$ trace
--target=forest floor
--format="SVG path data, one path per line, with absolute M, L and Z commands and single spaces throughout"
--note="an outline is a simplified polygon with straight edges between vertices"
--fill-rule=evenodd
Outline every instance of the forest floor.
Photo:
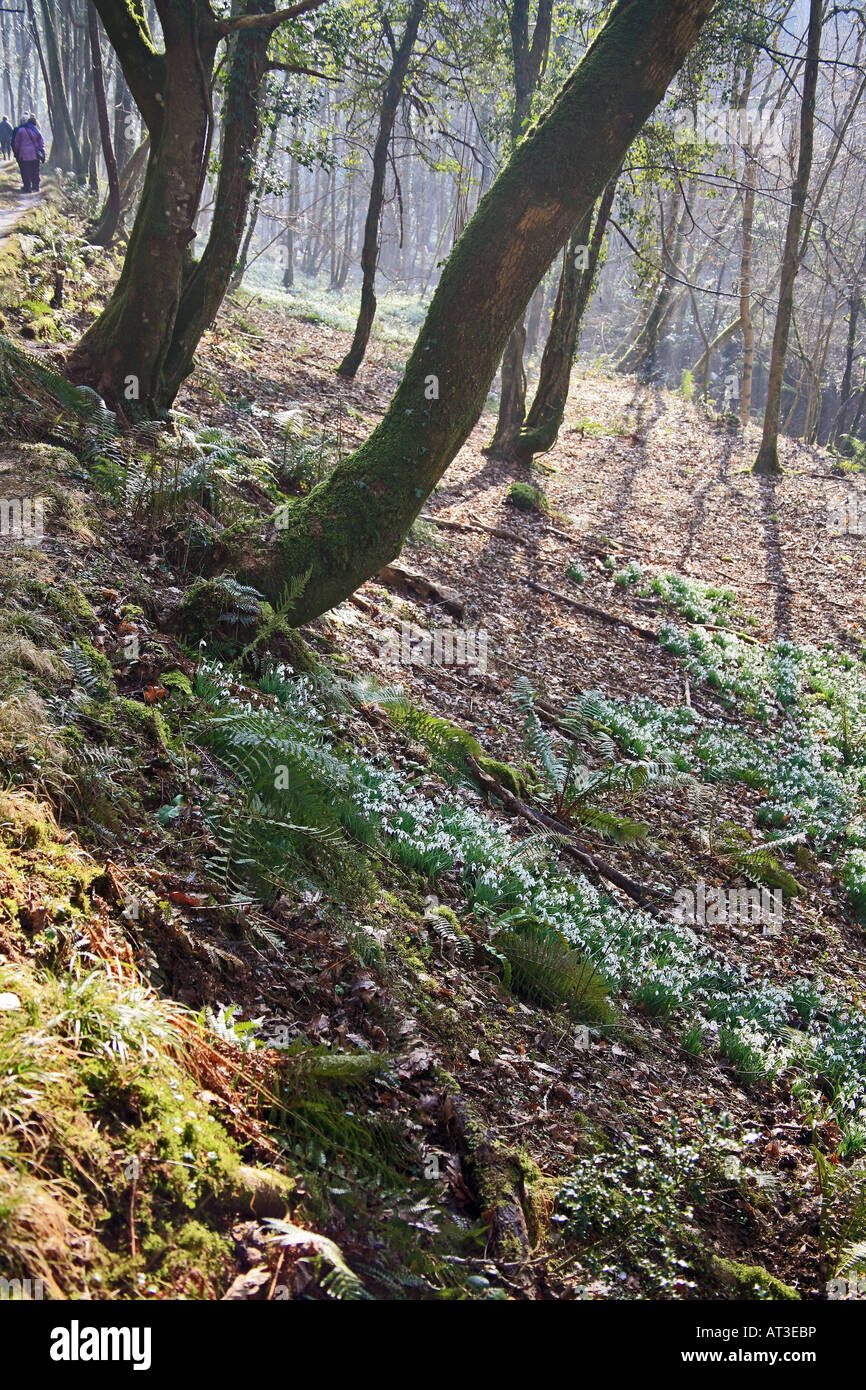
M 4 542 L 0 560 L 2 663 L 0 842 L 0 1062 L 0 1273 L 44 1279 L 57 1297 L 821 1298 L 866 1210 L 860 1136 L 864 936 L 840 877 L 840 846 L 803 819 L 808 797 L 792 787 L 801 739 L 816 740 L 815 691 L 841 765 L 859 768 L 859 691 L 837 683 L 860 678 L 864 649 L 862 543 L 827 522 L 860 481 L 836 457 L 786 441 L 781 480 L 751 476 L 757 436 L 672 393 L 612 375 L 577 374 L 558 446 L 530 472 L 485 456 L 494 418 L 486 414 L 445 476 L 398 562 L 433 585 L 422 599 L 378 580 L 304 631 L 305 654 L 272 622 L 258 652 L 299 667 L 270 679 L 252 663 L 226 665 L 253 636 L 237 590 L 234 636 L 203 650 L 184 619 L 198 595 L 194 536 L 219 538 L 239 509 L 266 516 L 273 486 L 306 487 L 369 433 L 400 379 L 400 344 L 376 338 L 355 383 L 333 375 L 349 338 L 288 299 L 285 309 L 244 294 L 225 305 L 178 406 L 185 420 L 171 500 L 146 516 L 129 487 L 130 463 L 97 449 L 4 439 L 0 492 L 46 498 L 46 535 L 38 546 Z M 278 718 L 294 741 L 342 750 L 366 780 L 336 873 L 311 841 L 306 865 L 264 863 L 279 826 L 235 852 L 265 795 L 216 726 L 272 739 Z M 645 784 L 611 780 L 604 811 L 642 823 L 641 835 L 600 835 L 543 782 L 544 756 L 568 707 L 590 691 L 600 698 L 582 717 L 586 762 L 645 768 Z M 783 833 L 761 882 L 785 885 L 784 924 L 778 935 L 748 921 L 670 922 L 670 897 L 684 886 L 750 884 L 769 828 Z M 63 313 L 33 309 L 34 284 L 54 267 L 36 246 L 25 268 L 30 307 L 7 291 L 3 327 L 55 342 L 74 335 L 95 311 L 111 262 L 78 246 Z M 459 762 L 444 767 L 430 715 L 459 728 L 498 761 L 498 797 Z M 586 970 L 576 993 L 560 956 L 514 952 L 529 917 L 559 925 Z M 463 629 L 485 638 L 485 659 L 460 665 L 425 660 L 424 637 Z M 532 812 L 560 806 L 561 839 L 517 853 L 538 827 Z M 558 857 L 571 829 L 596 857 L 588 880 Z M 645 913 L 604 874 L 612 867 L 659 905 Z M 177 477 L 215 448 L 205 486 L 179 488 Z M 509 489 L 528 481 L 545 495 L 539 510 L 519 510 Z M 530 683 L 540 716 L 526 745 L 527 697 L 514 698 L 518 679 Z M 241 898 L 237 874 L 258 853 L 262 877 Z M 860 812 L 839 794 L 833 833 Z M 236 856 L 235 877 L 217 875 L 220 854 Z M 807 669 L 792 695 L 778 673 Z M 670 755 L 681 780 L 655 774 Z M 387 691 L 404 687 L 412 718 Z M 43 212 L 44 247 L 58 229 Z

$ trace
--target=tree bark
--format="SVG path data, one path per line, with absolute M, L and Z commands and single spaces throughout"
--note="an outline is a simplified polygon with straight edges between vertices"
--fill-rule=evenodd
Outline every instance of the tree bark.
M 815 109 L 823 15 L 823 0 L 810 0 L 810 14 L 801 111 L 798 162 L 792 193 L 783 254 L 779 300 L 772 347 L 762 442 L 752 470 L 756 473 L 769 475 L 781 473 L 778 448 L 783 381 L 793 309 L 794 286 L 804 250 L 799 243 L 813 159 Z
M 49 0 L 40 0 L 40 7 L 43 23 L 45 59 L 50 83 L 51 103 L 55 118 L 55 140 L 62 130 L 62 142 L 57 153 L 52 147 L 52 160 L 58 167 L 65 168 L 67 164 L 67 149 L 69 153 L 68 161 L 79 183 L 85 182 L 87 174 L 87 164 L 78 141 L 70 112 L 60 59 L 55 27 Z
M 361 257 L 362 283 L 359 313 L 351 346 L 337 369 L 338 374 L 349 379 L 354 377 L 365 355 L 376 311 L 375 279 L 380 250 L 379 242 L 388 158 L 393 130 L 403 93 L 409 66 L 427 0 L 413 0 L 400 45 L 392 48 L 393 59 L 383 93 L 377 134 L 373 154 L 373 175 L 367 211 Z
M 92 0 L 87 0 L 88 27 L 94 88 L 103 156 L 105 162 L 109 189 L 106 204 L 98 223 L 88 238 L 93 245 L 109 246 L 116 230 L 120 215 L 120 187 L 117 163 L 113 146 L 106 94 L 100 44 L 98 15 Z
M 676 293 L 676 281 L 668 270 L 664 268 L 660 287 L 643 326 L 634 343 L 617 365 L 617 371 L 626 374 L 635 372 L 650 373 L 653 369 L 662 332 L 680 301 Z M 662 259 L 675 271 L 682 247 L 689 210 L 684 203 L 676 222 L 671 246 L 664 245 L 664 220 L 662 216 Z
M 123 0 L 94 0 L 107 31 L 121 59 L 130 88 L 149 129 L 150 145 L 143 190 L 121 274 L 108 305 L 70 354 L 66 368 L 72 379 L 89 384 L 131 416 L 159 416 L 169 407 L 191 367 L 196 346 L 218 310 L 237 257 L 250 194 L 252 155 L 258 136 L 258 91 L 267 64 L 268 29 L 245 27 L 229 39 L 230 59 L 222 112 L 222 157 L 210 238 L 198 263 L 190 256 L 213 122 L 210 89 L 220 32 L 209 8 L 195 0 L 162 0 L 158 8 L 165 38 L 165 55 L 154 52 L 144 20 Z
M 514 78 L 515 98 L 511 123 L 511 137 L 512 147 L 522 139 L 530 119 L 533 95 L 546 65 L 552 22 L 552 0 L 539 0 L 537 13 L 531 41 L 529 35 L 529 0 L 512 0 L 509 18 Z M 526 379 L 523 361 L 526 338 L 526 329 L 521 316 L 520 321 L 516 323 L 502 359 L 500 397 L 497 424 L 489 448 L 490 454 L 508 456 L 523 424 L 525 415 Z
M 576 353 L 580 327 L 592 294 L 619 176 L 617 173 L 609 182 L 600 200 L 593 229 L 591 211 L 584 218 L 572 237 L 565 252 L 558 293 L 550 329 L 543 353 L 538 384 L 533 402 L 514 448 L 514 456 L 520 463 L 529 464 L 534 454 L 549 451 L 556 443 L 567 403 L 572 368 Z M 588 266 L 580 272 L 576 264 L 577 250 L 588 245 Z
M 741 393 L 740 417 L 743 426 L 750 422 L 755 348 L 755 335 L 751 309 L 752 287 L 753 233 L 757 170 L 756 163 L 749 150 L 746 155 L 745 188 L 743 210 L 741 267 L 740 272 L 740 316 L 743 332 L 743 375 Z
M 841 385 L 839 405 L 828 438 L 828 443 L 832 445 L 839 434 L 845 434 L 844 422 L 853 394 L 853 370 L 857 337 L 858 322 L 863 309 L 862 283 L 866 272 L 866 253 L 856 277 L 851 286 L 848 297 L 848 327 L 846 340 L 845 363 Z
M 305 498 L 292 503 L 275 515 L 273 532 L 262 542 L 253 536 L 235 557 L 237 572 L 271 595 L 279 595 L 288 579 L 307 574 L 306 584 L 290 612 L 291 621 L 302 623 L 340 602 L 399 553 L 409 527 L 478 419 L 506 343 L 540 279 L 621 164 L 629 146 L 665 92 L 712 11 L 715 0 L 618 0 L 600 34 L 550 107 L 518 146 L 470 220 L 446 265 L 402 379 L 387 414 L 365 443 Z

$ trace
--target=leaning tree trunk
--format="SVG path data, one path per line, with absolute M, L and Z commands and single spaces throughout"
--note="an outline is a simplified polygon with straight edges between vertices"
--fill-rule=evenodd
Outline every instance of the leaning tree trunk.
M 364 358 L 376 311 L 375 279 L 380 250 L 379 241 L 388 157 L 393 130 L 403 93 L 406 77 L 427 0 L 413 0 L 400 45 L 393 50 L 393 61 L 383 93 L 377 134 L 373 155 L 373 175 L 366 218 L 361 258 L 362 280 L 360 307 L 352 344 L 337 369 L 341 376 L 353 379 Z
M 772 347 L 762 442 L 752 470 L 756 473 L 768 475 L 781 473 L 778 450 L 783 382 L 793 310 L 794 288 L 803 250 L 799 245 L 812 164 L 814 140 L 815 105 L 818 77 L 824 0 L 811 0 L 808 38 L 800 122 L 800 140 L 797 170 L 793 187 L 783 255 L 779 299 Z
M 512 327 L 524 311 L 535 288 L 573 230 L 597 200 L 695 42 L 714 5 L 714 0 L 618 0 L 604 28 L 550 107 L 516 149 L 466 227 L 446 265 L 402 379 L 387 414 L 365 443 L 306 497 L 276 512 L 273 529 L 263 541 L 253 537 L 235 559 L 238 572 L 271 595 L 279 594 L 289 579 L 307 576 L 289 615 L 295 623 L 305 622 L 343 600 L 400 551 L 408 529 L 478 419 Z
M 90 234 L 88 240 L 93 244 L 106 247 L 110 244 L 118 225 L 120 214 L 120 186 L 118 168 L 113 145 L 106 95 L 100 44 L 98 15 L 92 0 L 87 0 L 88 25 L 94 88 L 103 156 L 105 161 L 109 190 L 106 204 L 98 223 Z
M 558 293 L 550 329 L 543 354 L 535 396 L 514 449 L 514 456 L 520 463 L 529 464 L 536 453 L 548 452 L 556 442 L 564 415 L 581 324 L 592 295 L 619 174 L 609 181 L 600 201 L 593 229 L 591 209 L 572 236 L 565 252 Z M 580 272 L 576 260 L 578 250 L 586 245 L 592 231 L 588 247 L 588 265 Z

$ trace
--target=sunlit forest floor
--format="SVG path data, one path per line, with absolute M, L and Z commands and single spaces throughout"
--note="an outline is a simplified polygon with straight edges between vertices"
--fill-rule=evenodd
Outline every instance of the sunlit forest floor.
M 530 471 L 486 456 L 494 418 L 487 413 L 444 478 L 391 573 L 294 637 L 242 587 L 201 588 L 202 546 L 229 546 L 232 521 L 274 509 L 274 478 L 288 496 L 310 487 L 369 432 L 389 402 L 407 345 L 395 331 L 376 339 L 355 383 L 333 375 L 349 338 L 295 294 L 283 305 L 252 290 L 226 304 L 180 401 L 179 442 L 125 454 L 82 442 L 0 442 L 0 492 L 46 497 L 46 539 L 0 552 L 0 1274 L 44 1279 L 53 1297 L 814 1298 L 853 1257 L 866 1214 L 866 1017 L 863 1012 L 862 744 L 866 727 L 861 542 L 828 521 L 859 480 L 841 460 L 787 441 L 780 482 L 751 477 L 757 435 L 681 396 L 612 375 L 577 373 L 559 444 Z M 58 234 L 60 212 L 38 211 L 21 281 L 6 285 L 3 331 L 59 346 L 95 312 L 111 262 L 78 246 L 64 311 L 45 312 L 39 254 Z M 697 883 L 776 890 L 784 904 L 779 932 L 749 921 L 673 922 L 674 894 Z M 465 630 L 485 644 L 475 667 L 424 661 L 424 635 Z M 274 809 L 274 770 L 287 763 L 298 792 L 289 814 Z M 291 817 L 308 816 L 309 836 L 288 834 Z

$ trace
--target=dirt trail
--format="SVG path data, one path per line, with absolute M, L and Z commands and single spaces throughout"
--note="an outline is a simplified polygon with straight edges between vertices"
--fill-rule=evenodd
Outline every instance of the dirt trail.
M 0 245 L 10 235 L 18 223 L 27 213 L 34 206 L 44 198 L 44 190 L 36 195 L 23 193 L 17 185 L 17 178 L 14 160 L 8 160 L 2 167 L 0 178 Z

